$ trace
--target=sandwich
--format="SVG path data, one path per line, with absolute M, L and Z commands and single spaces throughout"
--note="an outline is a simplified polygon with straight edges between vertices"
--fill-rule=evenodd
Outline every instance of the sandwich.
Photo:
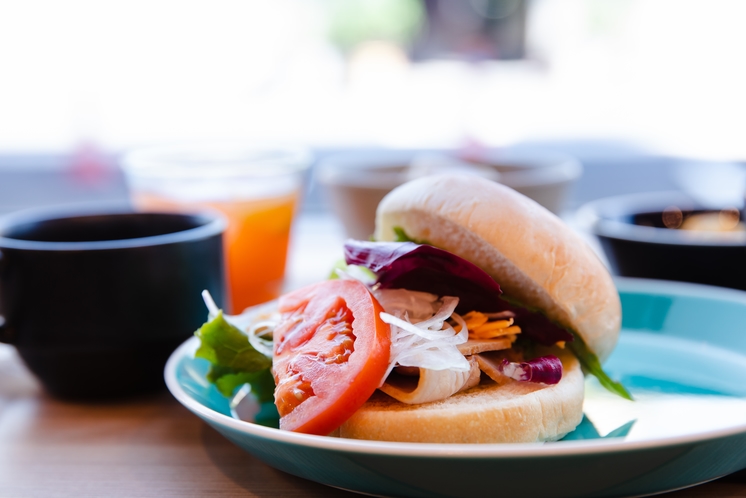
M 606 375 L 600 365 L 616 345 L 621 321 L 620 301 L 609 272 L 584 241 L 553 214 L 510 188 L 470 175 L 433 175 L 412 181 L 392 190 L 378 206 L 374 241 L 346 241 L 345 262 L 335 273 L 335 278 L 292 292 L 236 317 L 225 317 L 210 303 L 212 320 L 196 333 L 203 341 L 198 354 L 214 363 L 209 377 L 228 395 L 239 384 L 248 383 L 257 396 L 275 401 L 281 429 L 313 434 L 386 441 L 456 443 L 534 442 L 558 440 L 570 432 L 583 420 L 584 373 L 595 375 L 606 388 L 628 399 L 626 389 Z M 243 344 L 222 352 L 216 331 L 234 327 L 233 338 Z

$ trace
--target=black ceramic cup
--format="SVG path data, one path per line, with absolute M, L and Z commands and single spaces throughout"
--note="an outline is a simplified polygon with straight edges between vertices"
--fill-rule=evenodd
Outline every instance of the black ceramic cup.
M 208 290 L 219 305 L 223 302 L 225 285 L 222 252 L 222 234 L 226 225 L 221 216 L 212 214 L 139 213 L 111 210 L 95 213 L 35 212 L 8 216 L 0 221 L 0 341 L 14 345 L 25 363 L 51 394 L 66 398 L 104 398 L 155 390 L 162 387 L 162 370 L 170 353 L 203 323 L 207 315 L 201 296 L 203 290 Z

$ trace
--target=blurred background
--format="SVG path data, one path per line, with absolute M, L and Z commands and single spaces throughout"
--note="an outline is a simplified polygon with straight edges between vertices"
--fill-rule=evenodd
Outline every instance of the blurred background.
M 204 139 L 232 139 L 299 143 L 312 147 L 318 159 L 335 152 L 438 147 L 463 149 L 496 148 L 555 150 L 575 155 L 586 168 L 569 206 L 621 191 L 661 190 L 677 185 L 669 166 L 677 159 L 738 162 L 746 158 L 744 131 L 746 74 L 744 63 L 746 2 L 735 0 L 237 0 L 188 1 L 0 0 L 0 213 L 42 203 L 122 198 L 127 195 L 116 161 L 125 150 L 153 144 Z M 314 191 L 307 199 L 307 209 L 325 209 Z

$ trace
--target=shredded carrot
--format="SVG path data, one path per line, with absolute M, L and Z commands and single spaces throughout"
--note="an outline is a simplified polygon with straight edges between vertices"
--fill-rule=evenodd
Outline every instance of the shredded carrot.
M 470 334 L 470 338 L 477 339 L 488 339 L 506 336 L 508 335 L 517 334 L 521 332 L 520 327 L 514 325 L 509 327 L 485 331 L 485 332 L 478 331 L 474 331 Z

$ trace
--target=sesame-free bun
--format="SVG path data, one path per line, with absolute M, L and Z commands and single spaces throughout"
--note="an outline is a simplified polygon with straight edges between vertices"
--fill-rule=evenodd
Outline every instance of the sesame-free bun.
M 381 241 L 395 240 L 394 227 L 401 227 L 408 236 L 416 240 L 424 240 L 474 263 L 496 280 L 507 297 L 544 313 L 552 320 L 578 334 L 602 362 L 616 346 L 621 320 L 621 309 L 618 294 L 607 269 L 584 240 L 557 217 L 532 200 L 501 184 L 471 175 L 448 174 L 424 177 L 404 184 L 391 191 L 380 203 L 377 210 L 375 239 Z
M 584 378 L 577 359 L 569 352 L 560 352 L 559 356 L 563 363 L 563 376 L 559 384 L 551 385 L 515 381 L 507 378 L 503 383 L 483 382 L 477 386 L 454 395 L 444 400 L 415 405 L 401 403 L 378 391 L 349 419 L 339 429 L 338 436 L 347 438 L 404 442 L 471 443 L 509 443 L 551 441 L 559 439 L 574 429 L 583 417 Z

